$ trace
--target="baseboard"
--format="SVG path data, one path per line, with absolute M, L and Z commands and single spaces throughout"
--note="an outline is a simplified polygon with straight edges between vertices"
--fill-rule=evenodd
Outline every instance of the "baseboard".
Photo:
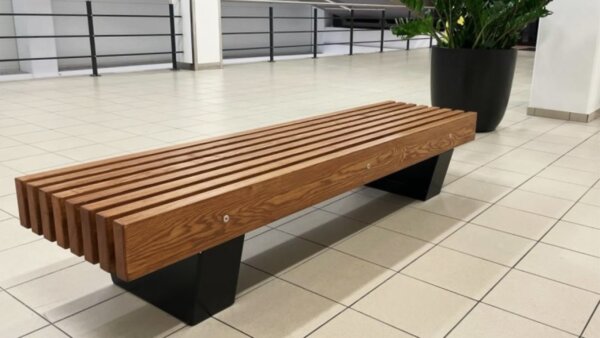
M 213 63 L 205 63 L 192 65 L 192 70 L 196 70 L 215 69 L 219 69 L 223 68 L 223 62 L 215 62 Z
M 527 114 L 531 116 L 535 116 L 542 117 L 565 120 L 570 121 L 587 123 L 592 121 L 599 117 L 600 117 L 600 109 L 590 114 L 579 113 L 547 109 L 542 108 L 528 107 L 527 110 Z

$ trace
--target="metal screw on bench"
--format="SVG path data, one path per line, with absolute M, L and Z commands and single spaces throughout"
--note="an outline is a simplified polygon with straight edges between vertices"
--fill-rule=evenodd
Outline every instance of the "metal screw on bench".
M 367 165 L 367 169 L 371 169 L 371 165 L 369 162 Z
M 223 217 L 223 221 L 224 223 L 228 223 L 230 220 L 230 216 L 228 215 L 224 215 Z

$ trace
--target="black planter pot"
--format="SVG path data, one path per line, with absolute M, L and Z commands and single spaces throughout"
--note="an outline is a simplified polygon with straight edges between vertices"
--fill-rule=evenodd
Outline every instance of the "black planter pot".
M 516 49 L 496 50 L 456 49 L 434 47 L 432 51 L 431 66 L 431 99 L 434 106 L 458 109 L 477 112 L 477 132 L 487 132 L 495 130 L 503 118 L 510 95 L 515 68 L 517 53 Z

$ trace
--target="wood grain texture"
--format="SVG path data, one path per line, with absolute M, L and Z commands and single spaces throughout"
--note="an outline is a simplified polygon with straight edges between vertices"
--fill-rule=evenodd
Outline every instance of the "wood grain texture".
M 116 266 L 117 275 L 124 280 L 132 280 L 202 251 L 285 216 L 382 177 L 453 148 L 474 138 L 475 114 L 462 114 L 451 119 L 365 144 L 359 149 L 349 149 L 288 167 L 275 174 L 269 173 L 212 190 L 119 219 L 114 222 L 114 231 Z M 225 215 L 229 215 L 229 223 L 223 221 Z
M 60 213 L 66 210 L 69 234 L 79 231 L 77 219 L 78 209 L 82 207 L 94 213 L 125 202 L 150 196 L 162 192 L 175 189 L 179 186 L 192 183 L 199 180 L 209 178 L 203 174 L 211 172 L 212 177 L 222 175 L 224 170 L 240 170 L 250 166 L 257 165 L 262 161 L 272 161 L 277 158 L 283 156 L 286 151 L 298 152 L 307 143 L 314 143 L 344 135 L 348 137 L 353 137 L 352 131 L 363 129 L 397 119 L 410 117 L 433 108 L 419 106 L 404 105 L 396 107 L 382 109 L 375 115 L 365 114 L 363 119 L 339 122 L 331 126 L 324 127 L 325 123 L 317 128 L 297 134 L 297 130 L 291 135 L 275 141 L 254 144 L 224 152 L 216 150 L 196 160 L 190 160 L 174 166 L 168 166 L 149 171 L 143 171 L 134 175 L 134 180 L 121 178 L 104 181 L 93 185 L 95 189 L 79 188 L 54 194 L 58 201 L 54 208 L 54 213 Z M 94 226 L 93 222 L 88 224 L 83 222 L 84 242 L 93 243 L 96 238 L 85 238 L 85 234 L 92 234 L 96 233 L 95 229 L 86 229 L 87 226 Z M 72 249 L 79 252 L 80 244 L 78 240 L 82 235 L 77 234 L 71 242 Z M 104 190 L 96 191 L 99 185 L 105 186 Z M 56 223 L 56 227 L 60 228 L 66 225 Z M 68 196 L 74 196 L 63 202 Z
M 112 231 L 109 220 L 187 196 L 222 185 L 229 184 L 238 180 L 282 167 L 333 151 L 337 148 L 347 147 L 361 142 L 373 136 L 376 130 L 366 128 L 359 133 L 354 132 L 338 138 L 334 138 L 323 142 L 311 143 L 292 148 L 291 150 L 218 170 L 208 172 L 191 178 L 154 186 L 128 194 L 119 196 L 114 199 L 105 200 L 100 203 L 82 206 L 82 218 L 85 212 L 97 213 L 96 222 L 101 267 L 108 269 L 113 264 Z M 423 108 L 415 111 L 416 116 L 412 113 L 400 115 L 406 117 L 403 121 L 413 121 L 413 123 L 424 123 L 426 117 L 430 116 L 435 119 L 443 118 L 439 113 L 447 110 L 436 110 L 432 108 Z M 387 133 L 395 133 L 394 125 L 385 125 L 378 130 Z M 409 128 L 411 124 L 407 123 L 396 128 Z
M 375 109 L 391 105 L 403 104 L 390 101 L 381 102 L 356 108 L 347 109 L 332 113 L 322 115 L 317 117 L 307 118 L 256 129 L 249 131 L 245 131 L 232 134 L 225 137 L 215 137 L 200 141 L 189 142 L 173 146 L 127 155 L 81 164 L 66 167 L 20 177 L 16 179 L 17 192 L 20 210 L 23 214 L 20 215 L 21 224 L 26 227 L 31 228 L 31 221 L 29 217 L 28 203 L 26 189 L 26 185 L 33 186 L 38 188 L 51 182 L 63 182 L 70 179 L 69 175 L 78 174 L 81 178 L 81 174 L 88 175 L 92 172 L 105 172 L 113 165 L 123 165 L 123 162 L 127 163 L 133 160 L 142 160 L 153 156 L 170 153 L 176 151 L 187 150 L 190 148 L 217 142 L 222 142 L 242 137 L 249 137 L 276 132 L 281 132 L 308 123 L 319 123 L 325 120 L 342 118 L 349 114 L 353 114 L 360 110 L 369 109 Z
M 307 138 L 310 133 L 320 133 L 326 127 L 349 123 L 354 123 L 370 116 L 375 116 L 406 107 L 415 106 L 398 103 L 385 103 L 374 107 L 369 106 L 326 117 L 321 117 L 295 124 L 287 124 L 283 128 L 261 132 L 251 132 L 235 137 L 226 137 L 210 143 L 204 142 L 197 145 L 144 157 L 133 156 L 133 159 L 63 175 L 48 177 L 40 181 L 33 182 L 29 185 L 40 189 L 39 200 L 30 202 L 35 203 L 49 212 L 42 214 L 40 220 L 35 219 L 33 224 L 42 223 L 42 229 L 51 232 L 43 234 L 48 238 L 53 238 L 52 228 L 63 228 L 69 226 L 63 223 L 53 224 L 54 220 L 69 220 L 64 215 L 53 217 L 52 212 L 65 212 L 63 204 L 64 199 L 96 192 L 128 182 L 134 182 L 146 179 L 154 175 L 159 175 L 176 170 L 193 166 L 211 160 L 216 160 L 226 156 L 238 156 L 244 148 L 259 145 L 266 148 L 295 139 Z M 56 210 L 48 208 L 50 195 L 58 198 Z M 81 243 L 77 240 L 79 236 L 71 242 L 75 247 L 73 252 L 79 252 Z M 54 229 L 55 233 L 62 229 Z M 72 231 L 62 233 L 71 234 Z M 64 246 L 63 241 L 59 245 Z
M 411 119 L 406 119 L 412 123 L 404 123 L 394 127 L 387 125 L 378 132 L 368 131 L 363 135 L 353 133 L 351 140 L 333 140 L 325 146 L 321 145 L 315 145 L 315 149 L 309 152 L 287 158 L 270 161 L 265 165 L 253 167 L 247 170 L 233 172 L 228 175 L 222 176 L 209 180 L 204 180 L 196 184 L 183 186 L 177 189 L 171 189 L 165 193 L 157 195 L 145 191 L 146 198 L 122 205 L 97 213 L 96 219 L 101 268 L 109 269 L 114 264 L 111 220 L 129 214 L 197 194 L 221 186 L 230 185 L 242 180 L 276 170 L 333 152 L 352 147 L 360 146 L 361 144 L 370 140 L 392 135 L 417 126 L 460 114 L 460 113 L 438 109 Z M 160 187 L 153 187 L 153 189 L 160 189 Z
M 475 114 L 390 101 L 379 103 L 225 136 L 58 169 L 17 178 L 15 182 L 20 216 L 22 225 L 93 263 L 97 263 L 123 280 L 132 280 L 302 209 L 451 149 L 474 138 Z M 223 223 L 223 215 L 229 215 L 231 221 Z

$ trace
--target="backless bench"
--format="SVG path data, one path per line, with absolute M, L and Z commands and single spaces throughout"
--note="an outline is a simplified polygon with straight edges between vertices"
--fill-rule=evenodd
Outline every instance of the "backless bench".
M 35 232 L 110 272 L 115 283 L 191 325 L 233 304 L 235 298 L 244 234 L 293 213 L 365 184 L 384 190 L 425 200 L 439 193 L 454 147 L 474 139 L 477 114 L 388 101 L 334 113 L 221 137 L 72 166 L 17 178 L 16 185 L 21 224 Z

